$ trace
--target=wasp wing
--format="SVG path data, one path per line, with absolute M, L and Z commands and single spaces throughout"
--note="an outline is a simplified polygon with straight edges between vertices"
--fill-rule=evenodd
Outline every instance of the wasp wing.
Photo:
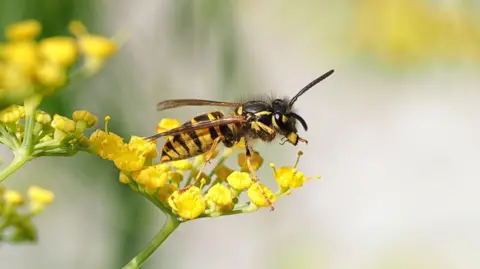
M 183 125 L 161 133 L 145 138 L 147 140 L 152 141 L 164 136 L 174 136 L 183 133 L 191 132 L 192 131 L 214 127 L 224 125 L 235 123 L 244 123 L 247 121 L 245 117 L 226 117 L 228 118 L 223 118 L 215 120 L 198 122 L 190 125 Z
M 241 105 L 241 103 L 230 102 L 216 101 L 211 100 L 193 99 L 174 99 L 170 100 L 166 100 L 161 102 L 157 104 L 157 111 L 186 106 L 214 106 L 231 107 L 235 107 Z

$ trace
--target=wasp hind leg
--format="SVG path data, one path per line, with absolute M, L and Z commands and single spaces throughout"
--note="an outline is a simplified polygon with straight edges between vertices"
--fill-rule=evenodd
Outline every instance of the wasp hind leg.
M 246 148 L 246 158 L 247 166 L 251 175 L 253 183 L 256 184 L 258 184 L 258 180 L 256 176 L 255 170 L 253 168 L 251 164 L 251 160 L 252 156 L 251 157 L 251 152 L 255 152 L 254 151 L 249 142 L 247 141 L 249 140 L 245 140 Z M 261 187 L 260 190 L 266 202 L 267 202 L 271 209 L 272 212 L 273 210 L 274 212 L 275 208 L 273 204 L 266 194 Z
M 195 178 L 190 184 L 183 188 L 178 191 L 179 195 L 180 194 L 186 191 L 192 187 L 199 181 L 205 167 L 207 163 L 209 163 L 212 157 L 212 156 L 216 149 L 219 143 L 224 140 L 224 137 L 222 136 L 218 136 L 213 142 L 211 147 L 205 156 L 205 161 L 204 163 L 199 170 Z

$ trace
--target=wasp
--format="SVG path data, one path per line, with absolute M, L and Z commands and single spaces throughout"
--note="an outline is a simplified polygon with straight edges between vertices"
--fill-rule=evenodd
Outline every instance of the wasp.
M 205 163 L 199 171 L 194 181 L 179 192 L 186 191 L 198 181 L 205 166 L 210 160 L 213 153 L 220 143 L 227 147 L 231 147 L 237 144 L 243 137 L 246 147 L 246 161 L 254 182 L 257 181 L 254 170 L 250 163 L 253 150 L 252 141 L 257 139 L 267 142 L 274 140 L 277 136 L 281 136 L 284 141 L 296 145 L 300 142 L 307 143 L 309 142 L 299 136 L 296 127 L 298 121 L 306 132 L 308 128 L 306 121 L 299 115 L 293 112 L 293 106 L 299 97 L 315 85 L 333 74 L 334 70 L 330 70 L 305 86 L 292 99 L 275 99 L 268 101 L 254 100 L 241 103 L 194 99 L 179 99 L 162 101 L 156 105 L 158 111 L 186 106 L 209 106 L 230 107 L 234 109 L 232 115 L 228 116 L 219 111 L 210 112 L 199 115 L 178 127 L 146 138 L 147 140 L 154 141 L 161 137 L 168 136 L 167 140 L 163 146 L 160 162 L 162 163 L 189 158 L 205 153 Z

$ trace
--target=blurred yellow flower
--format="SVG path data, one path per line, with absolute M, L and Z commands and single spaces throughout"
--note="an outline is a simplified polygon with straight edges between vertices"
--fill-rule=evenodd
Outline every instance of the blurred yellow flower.
M 179 161 L 174 161 L 169 164 L 173 165 L 171 166 L 178 170 L 183 171 L 189 170 L 193 168 L 193 164 L 190 161 L 186 160 L 177 160 Z
M 172 184 L 166 184 L 158 190 L 158 196 L 161 201 L 165 203 L 166 203 L 168 199 L 174 192 L 178 190 L 178 188 L 176 185 Z
M 234 170 L 230 168 L 223 164 L 221 164 L 214 168 L 214 172 L 217 177 L 223 180 L 226 180 L 228 176 L 234 172 Z
M 71 65 L 76 61 L 77 57 L 77 46 L 73 38 L 61 36 L 52 37 L 41 40 L 39 44 L 39 50 L 40 56 L 44 58 L 47 61 L 60 67 L 67 67 Z
M 269 199 L 271 203 L 275 202 L 276 198 L 276 197 L 270 189 L 264 185 L 257 183 L 251 185 L 247 192 L 248 197 L 249 197 L 254 204 L 261 207 L 268 207 L 272 205 L 268 201 Z M 265 195 L 266 196 L 268 200 L 265 199 Z
M 47 113 L 43 111 L 37 110 L 35 116 L 35 121 L 37 122 L 45 125 L 49 125 L 51 123 L 52 119 L 50 115 L 50 114 Z
M 260 156 L 258 152 L 252 152 L 251 159 L 251 165 L 254 170 L 258 170 L 262 165 L 264 161 L 262 157 Z M 249 171 L 248 165 L 247 164 L 246 153 L 240 153 L 238 156 L 238 164 L 243 170 L 248 171 Z
M 12 190 L 8 190 L 8 189 L 4 191 L 3 195 L 3 199 L 4 199 L 6 203 L 16 205 L 20 205 L 24 203 L 24 199 L 19 192 Z
M 25 110 L 23 106 L 15 105 L 10 105 L 10 106 L 0 111 L 0 121 L 4 123 L 14 123 L 20 120 L 20 119 L 24 119 L 25 115 Z
M 38 21 L 31 19 L 32 20 L 27 20 L 10 25 L 6 27 L 5 34 L 6 38 L 11 41 L 18 41 L 31 40 L 37 37 L 40 33 L 42 29 L 41 25 Z
M 38 51 L 37 44 L 33 42 L 27 41 L 21 41 L 23 42 L 7 43 L 0 47 L 0 51 L 2 56 L 6 63 L 14 66 L 20 68 L 21 72 L 31 73 L 34 71 L 39 62 L 38 55 Z
M 180 194 L 177 190 L 169 197 L 168 202 L 171 208 L 182 218 L 186 220 L 194 219 L 201 215 L 205 210 L 206 204 L 204 199 L 199 188 L 195 187 L 191 187 L 186 191 Z
M 85 26 L 81 21 L 75 20 L 70 22 L 68 27 L 70 32 L 74 35 L 76 36 L 80 36 L 88 33 L 88 32 Z
M 165 118 L 160 121 L 156 127 L 156 132 L 159 133 L 164 132 L 166 131 L 180 126 L 181 123 L 177 120 L 175 119 Z
M 38 67 L 36 71 L 36 76 L 39 83 L 45 86 L 50 87 L 58 88 L 65 84 L 67 77 L 66 73 L 64 69 L 55 64 L 48 63 L 44 63 L 39 66 Z
M 43 205 L 47 205 L 53 202 L 54 196 L 53 192 L 44 189 L 37 186 L 32 186 L 27 190 L 28 195 L 31 200 Z
M 249 173 L 246 172 L 234 171 L 227 177 L 227 181 L 229 185 L 233 188 L 238 191 L 242 191 L 250 187 L 252 183 Z

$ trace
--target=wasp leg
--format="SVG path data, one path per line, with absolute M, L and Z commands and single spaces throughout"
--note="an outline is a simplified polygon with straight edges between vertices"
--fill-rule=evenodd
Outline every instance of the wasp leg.
M 306 143 L 304 144 L 308 144 L 308 140 L 298 137 L 298 141 L 301 142 Z
M 245 139 L 246 149 L 246 159 L 247 165 L 251 175 L 252 179 L 252 180 L 256 185 L 258 183 L 258 179 L 257 179 L 255 171 L 252 166 L 251 163 L 251 152 L 254 151 L 250 144 L 248 140 Z M 263 190 L 263 189 L 260 188 L 260 190 L 265 200 L 269 205 L 272 211 L 276 210 L 271 201 L 267 196 Z
M 263 130 L 269 134 L 269 135 L 273 135 L 275 134 L 275 130 L 264 124 L 262 122 L 256 121 L 255 123 Z
M 192 187 L 199 181 L 203 171 L 207 163 L 210 163 L 212 156 L 219 143 L 219 142 L 224 140 L 224 137 L 222 136 L 218 136 L 213 142 L 211 147 L 205 156 L 205 161 L 204 163 L 199 170 L 198 173 L 193 181 L 187 186 L 179 190 L 178 193 L 180 194 L 186 191 Z

